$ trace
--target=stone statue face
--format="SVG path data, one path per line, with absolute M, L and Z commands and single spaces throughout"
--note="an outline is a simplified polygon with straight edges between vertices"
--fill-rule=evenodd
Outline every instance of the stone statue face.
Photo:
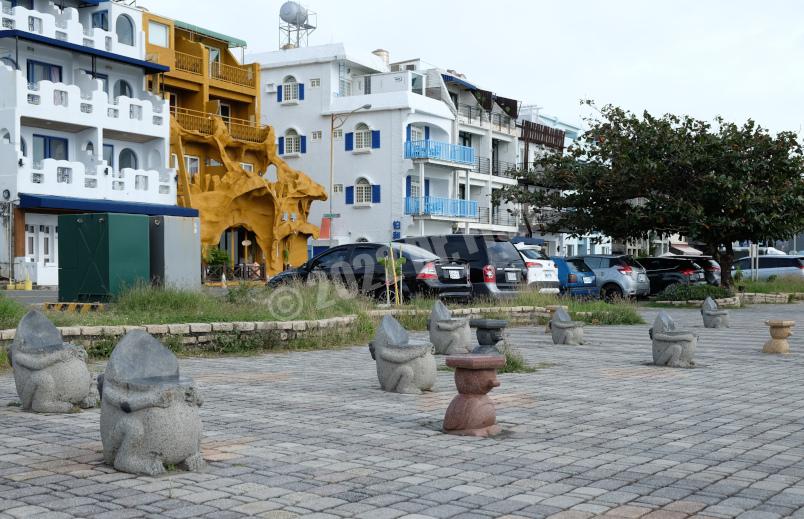
M 12 346 L 16 351 L 34 353 L 60 349 L 65 345 L 60 332 L 50 320 L 37 310 L 31 310 L 20 320 Z
M 655 320 L 652 328 L 654 333 L 660 333 L 675 330 L 675 323 L 671 317 L 664 311 L 660 311 L 658 315 Z
M 571 318 L 565 309 L 562 307 L 563 308 L 558 308 L 555 313 L 554 317 L 557 321 L 566 322 L 570 322 Z
M 495 369 L 474 370 L 462 369 L 457 369 L 455 373 L 455 382 L 459 393 L 464 394 L 469 394 L 484 395 L 494 388 L 501 384 L 497 378 Z
M 704 302 L 703 305 L 704 310 L 713 311 L 717 310 L 718 308 L 717 304 L 716 303 L 711 297 L 707 297 Z
M 409 337 L 407 332 L 395 318 L 389 315 L 385 315 L 382 320 L 373 342 L 374 347 L 389 347 L 387 346 L 403 347 L 409 345 Z
M 431 318 L 433 321 L 446 320 L 451 319 L 451 313 L 441 300 L 437 300 L 434 305 L 431 314 Z
M 178 383 L 179 379 L 178 362 L 174 354 L 148 333 L 140 330 L 135 330 L 126 334 L 113 351 L 106 369 L 106 375 L 112 382 L 123 383 L 153 384 L 164 383 Z

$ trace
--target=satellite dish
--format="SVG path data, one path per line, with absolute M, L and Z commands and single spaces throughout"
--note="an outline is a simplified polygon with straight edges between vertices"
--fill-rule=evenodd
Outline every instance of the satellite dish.
M 287 1 L 280 7 L 280 18 L 287 23 L 299 26 L 306 24 L 308 17 L 307 9 L 305 8 L 297 2 L 293 1 Z

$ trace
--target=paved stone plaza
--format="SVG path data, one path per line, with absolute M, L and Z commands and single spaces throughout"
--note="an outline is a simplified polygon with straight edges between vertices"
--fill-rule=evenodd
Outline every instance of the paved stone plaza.
M 181 359 L 181 370 L 195 378 L 203 395 L 204 455 L 209 465 L 204 473 L 174 472 L 156 479 L 120 473 L 102 464 L 98 409 L 69 415 L 34 415 L 5 404 L 17 400 L 10 371 L 0 374 L 0 517 L 356 517 L 376 519 L 403 517 L 591 517 L 595 516 L 677 518 L 690 516 L 764 518 L 804 515 L 804 304 L 762 305 L 732 312 L 732 329 L 704 329 L 698 310 L 668 310 L 680 325 L 700 334 L 696 370 L 652 367 L 648 326 L 587 327 L 584 346 L 554 346 L 543 326 L 509 329 L 509 338 L 532 364 L 546 363 L 537 373 L 500 375 L 502 385 L 491 392 L 504 433 L 493 440 L 450 436 L 439 433 L 440 421 L 455 391 L 451 372 L 439 371 L 436 391 L 421 397 L 380 392 L 374 365 L 364 344 L 351 349 L 215 359 Z M 796 319 L 800 327 L 790 341 L 793 354 L 784 357 L 761 354 L 762 345 L 769 336 L 765 318 Z M 657 311 L 644 310 L 645 320 L 651 323 Z

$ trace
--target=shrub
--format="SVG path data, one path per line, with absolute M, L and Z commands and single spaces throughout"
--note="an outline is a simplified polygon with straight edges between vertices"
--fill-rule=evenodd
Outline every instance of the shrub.
M 26 312 L 25 307 L 21 304 L 6 297 L 0 294 L 0 329 L 4 329 L 15 328 L 18 322 Z
M 667 287 L 661 292 L 657 296 L 659 300 L 664 301 L 702 300 L 707 297 L 711 297 L 715 299 L 730 297 L 734 294 L 727 288 L 709 285 L 689 285 L 677 283 Z

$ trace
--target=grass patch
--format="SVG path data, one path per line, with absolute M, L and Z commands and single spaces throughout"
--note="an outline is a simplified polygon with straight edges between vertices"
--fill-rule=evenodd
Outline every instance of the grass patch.
M 10 299 L 1 293 L 0 294 L 0 329 L 5 329 L 14 328 L 26 311 L 25 307 L 21 304 Z
M 733 297 L 733 292 L 727 288 L 709 285 L 688 285 L 677 283 L 667 287 L 657 295 L 657 299 L 661 301 L 674 301 L 703 300 L 710 296 L 714 299 Z
M 754 281 L 750 280 L 744 280 L 740 281 L 740 285 L 744 287 L 744 292 L 755 293 L 783 293 L 804 292 L 804 277 L 800 276 L 785 276 L 763 280 Z
M 6 350 L 4 347 L 0 346 L 0 370 L 4 370 L 11 367 L 10 366 L 8 355 Z
M 506 344 L 503 349 L 503 353 L 505 357 L 506 361 L 505 365 L 497 371 L 499 373 L 531 373 L 536 371 L 537 369 L 527 363 L 522 355 L 514 348 Z

